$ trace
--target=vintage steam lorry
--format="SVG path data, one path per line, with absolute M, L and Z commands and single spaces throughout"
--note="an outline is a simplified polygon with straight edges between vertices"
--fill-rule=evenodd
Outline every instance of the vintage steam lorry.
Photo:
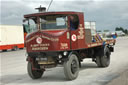
M 27 66 L 29 76 L 33 79 L 36 79 L 41 78 L 45 70 L 45 68 L 50 68 L 55 67 L 59 64 L 64 66 L 64 72 L 67 79 L 72 80 L 77 78 L 79 71 L 80 66 L 81 68 L 81 62 L 86 58 L 92 58 L 92 61 L 96 62 L 96 64 L 100 67 L 108 67 L 110 63 L 110 55 L 114 50 L 115 39 L 108 40 L 104 40 L 97 34 L 92 36 L 90 30 L 85 29 L 84 22 L 84 14 L 81 12 L 39 12 L 41 13 L 36 13 L 32 14 L 24 15 L 25 20 L 23 21 L 25 22 L 24 26 L 28 32 L 28 34 L 26 37 L 25 43 L 27 54 L 28 54 L 27 58 L 28 64 L 28 68 Z

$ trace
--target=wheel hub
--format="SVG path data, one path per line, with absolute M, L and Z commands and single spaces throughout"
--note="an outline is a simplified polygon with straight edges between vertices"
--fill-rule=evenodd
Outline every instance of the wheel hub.
M 74 75 L 77 70 L 77 63 L 74 59 L 71 64 L 71 70 Z

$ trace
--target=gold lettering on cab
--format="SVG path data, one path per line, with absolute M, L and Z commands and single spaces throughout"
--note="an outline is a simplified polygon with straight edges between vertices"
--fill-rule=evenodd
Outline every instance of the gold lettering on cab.
M 32 50 L 48 50 L 48 47 L 35 47 L 37 48 L 32 48 Z
M 29 46 L 33 49 L 31 50 L 48 50 L 48 47 L 51 45 L 48 43 L 44 44 L 32 44 Z
M 60 43 L 60 49 L 68 49 L 68 44 L 66 43 Z
M 78 39 L 84 39 L 84 27 L 83 29 L 82 24 L 80 24 L 80 29 L 78 37 Z
M 95 43 L 90 45 L 92 46 L 90 47 L 97 46 L 97 43 Z
M 40 44 L 40 46 L 47 46 L 47 47 L 51 45 L 49 43 L 47 44 Z
M 39 35 L 37 35 L 25 41 L 26 43 L 31 41 L 35 39 L 37 37 L 39 37 Z
M 56 42 L 60 40 L 57 38 L 52 38 L 45 36 L 42 35 L 42 38 L 52 41 Z
M 25 41 L 26 43 L 31 41 L 38 37 L 43 37 L 41 38 L 45 39 L 55 42 L 59 41 L 59 38 L 55 38 L 49 37 L 42 35 L 43 36 L 37 35 Z
M 34 47 L 39 47 L 40 46 L 41 47 L 46 46 L 46 47 L 50 46 L 49 42 L 48 44 L 32 44 L 29 46 Z
M 39 47 L 39 44 L 32 44 L 29 46 L 34 47 Z

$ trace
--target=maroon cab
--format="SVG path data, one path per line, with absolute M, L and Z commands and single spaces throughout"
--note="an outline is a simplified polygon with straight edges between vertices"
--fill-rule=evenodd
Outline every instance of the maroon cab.
M 112 51 L 113 53 L 113 45 L 115 44 L 115 40 L 114 39 L 108 40 L 103 40 L 98 34 L 94 35 L 91 34 L 91 30 L 89 29 L 85 29 L 84 18 L 84 13 L 80 12 L 42 12 L 44 13 L 39 13 L 24 15 L 24 22 L 23 27 L 24 27 L 27 34 L 25 42 L 26 50 L 28 54 L 27 58 L 28 64 L 28 73 L 31 78 L 35 79 L 40 78 L 43 74 L 46 68 L 56 67 L 59 64 L 64 66 L 64 72 L 67 79 L 72 80 L 77 78 L 79 71 L 80 66 L 81 68 L 81 62 L 86 58 L 92 58 L 92 61 L 96 62 L 96 64 L 100 67 L 105 67 L 109 66 L 110 60 L 110 55 Z

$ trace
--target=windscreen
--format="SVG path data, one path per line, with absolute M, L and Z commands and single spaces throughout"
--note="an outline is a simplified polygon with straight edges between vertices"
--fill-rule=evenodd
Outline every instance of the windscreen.
M 41 26 L 40 24 L 42 30 L 50 30 L 54 29 L 52 30 L 59 29 L 66 29 L 67 27 L 67 16 L 61 15 L 47 15 L 49 16 L 44 16 L 40 17 L 40 20 L 41 24 L 40 22 Z

